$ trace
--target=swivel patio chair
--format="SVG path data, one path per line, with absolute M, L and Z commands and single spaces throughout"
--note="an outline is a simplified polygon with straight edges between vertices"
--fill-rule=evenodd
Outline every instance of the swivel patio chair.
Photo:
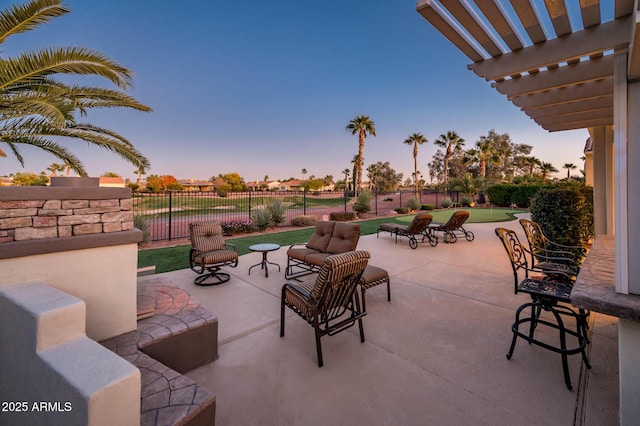
M 553 242 L 544 235 L 541 226 L 537 223 L 533 221 L 525 219 L 520 219 L 519 222 L 525 233 L 529 246 L 529 250 L 531 262 L 531 269 L 537 270 L 549 275 L 554 274 L 561 278 L 566 276 L 572 281 L 574 281 L 580 269 L 582 259 L 586 256 L 586 251 L 585 247 L 564 245 Z
M 362 319 L 367 313 L 360 308 L 359 298 L 356 290 L 361 277 L 370 257 L 369 253 L 365 251 L 352 251 L 329 256 L 325 259 L 316 279 L 304 281 L 296 284 L 287 283 L 282 286 L 280 336 L 284 337 L 285 313 L 285 307 L 289 308 L 313 327 L 315 332 L 318 366 L 322 368 L 323 364 L 321 342 L 321 337 L 325 335 L 334 335 L 353 326 L 358 322 L 361 343 L 365 340 Z
M 238 254 L 235 245 L 227 243 L 224 240 L 221 224 L 217 221 L 205 221 L 190 223 L 189 228 L 192 248 L 190 249 L 189 260 L 190 269 L 200 275 L 194 280 L 194 284 L 203 286 L 218 285 L 230 280 L 230 274 L 220 271 L 221 267 L 226 266 L 236 267 L 238 263 Z
M 561 354 L 563 371 L 565 384 L 570 391 L 572 387 L 568 365 L 568 355 L 580 353 L 587 368 L 591 368 L 585 349 L 589 342 L 587 335 L 587 322 L 589 311 L 574 308 L 571 304 L 571 285 L 561 281 L 553 281 L 544 277 L 535 279 L 531 274 L 533 270 L 529 268 L 527 260 L 528 251 L 520 242 L 515 232 L 504 228 L 496 228 L 495 233 L 500 239 L 507 253 L 512 267 L 514 278 L 514 290 L 516 294 L 522 292 L 530 295 L 531 301 L 520 306 L 516 311 L 515 320 L 512 326 L 513 336 L 507 359 L 511 359 L 518 337 L 549 350 Z M 534 333 L 538 325 L 548 326 L 559 331 L 559 346 L 555 346 L 534 337 Z M 576 322 L 576 329 L 571 329 L 566 326 L 563 317 Z M 577 342 L 571 347 L 567 347 L 567 339 L 571 335 Z M 542 311 L 550 313 L 553 318 L 547 319 L 541 318 Z M 528 324 L 528 333 L 520 331 L 520 325 Z M 529 314 L 521 315 L 529 308 Z
M 435 232 L 441 232 L 445 234 L 443 239 L 445 243 L 455 243 L 458 236 L 464 236 L 467 241 L 474 241 L 474 234 L 470 231 L 465 230 L 462 225 L 466 222 L 469 217 L 469 211 L 460 210 L 459 211 L 455 211 L 446 223 L 433 223 L 429 225 L 428 229 L 431 234 L 435 235 Z
M 397 244 L 398 236 L 403 236 L 409 238 L 409 245 L 412 249 L 416 249 L 418 245 L 418 241 L 416 236 L 421 236 L 421 242 L 425 242 L 426 238 L 430 245 L 434 247 L 437 245 L 438 241 L 437 237 L 432 233 L 428 231 L 428 227 L 433 218 L 431 214 L 427 213 L 418 213 L 408 225 L 402 225 L 394 223 L 383 223 L 378 226 L 377 235 L 378 237 L 380 231 L 385 231 L 395 235 L 395 241 Z

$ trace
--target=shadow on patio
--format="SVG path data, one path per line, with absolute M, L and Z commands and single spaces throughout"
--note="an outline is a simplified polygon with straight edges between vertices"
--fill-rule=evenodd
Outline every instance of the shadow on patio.
M 257 268 L 248 276 L 248 267 L 259 261 L 259 252 L 242 256 L 237 269 L 226 268 L 232 275 L 231 281 L 219 287 L 198 287 L 192 284 L 195 274 L 187 269 L 138 279 L 142 282 L 171 282 L 186 289 L 219 319 L 219 360 L 185 374 L 217 394 L 216 424 L 306 425 L 325 424 L 357 425 L 440 424 L 511 425 L 516 424 L 599 425 L 618 424 L 617 318 L 591 313 L 589 354 L 594 369 L 584 372 L 579 355 L 570 356 L 570 371 L 575 391 L 568 391 L 563 382 L 560 356 L 519 339 L 512 360 L 504 358 L 511 340 L 511 326 L 516 308 L 530 298 L 524 294 L 513 295 L 513 276 L 504 250 L 494 233 L 495 223 L 469 225 L 477 239 L 432 247 L 425 243 L 411 251 L 405 238 L 396 244 L 388 234 L 362 236 L 357 248 L 371 252 L 371 264 L 387 269 L 391 277 L 391 302 L 387 302 L 385 285 L 367 291 L 367 315 L 364 319 L 366 343 L 360 343 L 356 328 L 323 340 L 325 367 L 317 368 L 313 330 L 303 320 L 287 311 L 286 336 L 279 338 L 280 290 L 285 281 L 286 247 L 269 254 L 269 260 L 281 264 L 282 273 L 270 268 L 268 278 Z M 499 224 L 523 234 L 516 221 Z M 540 328 L 537 333 L 551 332 Z

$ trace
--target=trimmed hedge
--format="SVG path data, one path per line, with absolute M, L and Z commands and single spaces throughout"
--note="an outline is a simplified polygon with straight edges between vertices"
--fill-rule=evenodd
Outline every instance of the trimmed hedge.
M 541 189 L 532 199 L 530 208 L 532 220 L 538 223 L 546 237 L 555 242 L 562 244 L 585 246 L 593 237 L 594 232 L 593 211 L 593 191 L 591 187 L 582 186 L 568 186 L 551 189 Z
M 421 206 L 421 210 L 433 210 L 435 209 L 435 205 L 433 204 L 422 204 Z
M 487 194 L 489 199 L 492 204 L 503 207 L 508 207 L 514 204 L 521 208 L 527 208 L 530 206 L 531 198 L 535 196 L 538 191 L 545 188 L 552 188 L 554 185 L 545 184 L 543 185 L 521 184 L 517 185 L 513 184 L 498 184 L 487 188 Z
M 333 212 L 329 214 L 330 220 L 337 221 L 350 221 L 355 220 L 356 216 L 354 212 Z

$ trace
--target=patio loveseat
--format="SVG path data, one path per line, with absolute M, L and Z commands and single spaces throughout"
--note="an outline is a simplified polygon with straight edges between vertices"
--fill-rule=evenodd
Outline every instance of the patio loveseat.
M 288 279 L 296 278 L 313 273 L 318 272 L 326 258 L 334 254 L 339 254 L 355 250 L 361 233 L 359 224 L 331 221 L 317 221 L 314 232 L 306 244 L 295 244 L 290 246 L 287 252 L 288 258 L 284 276 Z

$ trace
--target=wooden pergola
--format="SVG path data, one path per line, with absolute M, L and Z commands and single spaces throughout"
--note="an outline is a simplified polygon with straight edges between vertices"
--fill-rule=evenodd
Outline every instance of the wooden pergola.
M 469 1 L 447 0 L 423 0 L 418 2 L 417 11 L 473 62 L 467 67 L 477 75 L 492 83 L 493 87 L 543 128 L 552 131 L 586 128 L 614 124 L 614 70 L 615 54 L 628 52 L 628 79 L 640 79 L 640 43 L 634 41 L 640 36 L 637 30 L 639 23 L 634 12 L 634 0 L 616 0 L 612 7 L 614 20 L 602 22 L 600 2 L 596 0 L 568 0 L 580 11 L 579 22 L 571 22 L 564 0 L 544 0 L 546 10 L 537 10 L 532 2 L 525 0 L 500 1 L 486 0 Z M 543 26 L 542 13 L 547 13 L 552 26 Z

